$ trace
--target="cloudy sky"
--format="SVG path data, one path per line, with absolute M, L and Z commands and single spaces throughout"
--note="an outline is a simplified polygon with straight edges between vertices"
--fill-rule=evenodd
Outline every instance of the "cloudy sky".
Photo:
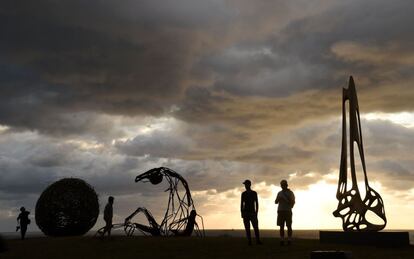
M 115 196 L 115 221 L 121 221 L 138 206 L 147 206 L 159 219 L 167 196 L 162 187 L 134 183 L 135 176 L 154 167 L 166 166 L 182 174 L 188 180 L 199 213 L 204 216 L 206 228 L 241 228 L 239 202 L 243 179 L 251 179 L 260 199 L 259 221 L 262 228 L 275 228 L 276 208 L 273 202 L 281 179 L 287 179 L 297 198 L 294 214 L 294 228 L 341 228 L 341 220 L 331 215 L 337 204 L 335 196 L 340 156 L 342 87 L 346 87 L 350 74 L 355 78 L 359 100 L 368 174 L 371 185 L 383 196 L 389 229 L 414 228 L 412 221 L 414 194 L 414 160 L 412 149 L 414 142 L 414 45 L 413 17 L 414 1 L 356 0 L 323 0 L 257 1 L 191 0 L 60 1 L 48 0 L 30 1 L 3 0 L 0 9 L 0 231 L 13 231 L 19 207 L 24 206 L 33 212 L 37 198 L 48 185 L 63 177 L 79 177 L 93 185 L 99 194 L 102 207 L 109 195 Z

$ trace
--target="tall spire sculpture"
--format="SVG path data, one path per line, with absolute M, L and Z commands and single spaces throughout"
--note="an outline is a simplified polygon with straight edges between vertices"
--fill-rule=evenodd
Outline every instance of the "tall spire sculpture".
M 333 212 L 334 216 L 342 218 L 344 231 L 378 231 L 384 229 L 387 221 L 386 219 L 383 201 L 379 193 L 369 186 L 364 155 L 359 109 L 356 91 L 354 81 L 351 75 L 349 82 L 348 89 L 343 88 L 342 109 L 342 144 L 340 165 L 338 187 L 336 196 L 339 201 L 337 209 Z M 356 144 L 364 175 L 365 189 L 366 196 L 362 198 L 358 187 L 355 164 L 355 156 L 354 143 Z M 349 113 L 349 142 L 350 172 L 352 181 L 350 189 L 347 182 L 348 178 L 348 169 L 347 128 L 346 111 L 348 101 Z M 367 213 L 372 213 L 384 221 L 382 224 L 375 224 L 367 220 Z

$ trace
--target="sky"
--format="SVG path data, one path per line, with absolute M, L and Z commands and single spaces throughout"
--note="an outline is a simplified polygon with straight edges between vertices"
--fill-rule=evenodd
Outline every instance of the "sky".
M 79 177 L 96 188 L 102 209 L 109 195 L 115 196 L 114 222 L 121 222 L 139 206 L 147 207 L 157 219 L 161 219 L 166 201 L 165 185 L 156 186 L 134 182 L 135 176 L 155 167 L 168 167 L 182 174 L 188 181 L 198 213 L 203 216 L 206 228 L 241 229 L 240 198 L 244 179 L 250 179 L 259 197 L 259 224 L 261 228 L 276 228 L 276 207 L 274 203 L 280 180 L 286 179 L 297 197 L 293 213 L 293 227 L 297 229 L 341 229 L 341 220 L 331 214 L 337 207 L 336 192 L 340 157 L 342 88 L 347 86 L 349 75 L 354 76 L 358 95 L 369 183 L 383 196 L 389 229 L 413 229 L 414 161 L 412 150 L 414 143 L 414 41 L 412 1 L 358 0 L 273 0 L 226 0 L 124 0 L 54 1 L 3 0 L 0 11 L 0 231 L 14 231 L 18 209 L 23 205 L 34 215 L 35 204 L 42 191 L 54 181 L 67 177 Z M 101 217 L 95 227 L 103 225 Z

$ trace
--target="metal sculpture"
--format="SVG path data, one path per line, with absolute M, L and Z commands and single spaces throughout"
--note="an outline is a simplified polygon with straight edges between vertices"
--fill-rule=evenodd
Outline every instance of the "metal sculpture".
M 40 196 L 36 204 L 35 215 L 36 224 L 45 235 L 52 236 L 68 236 L 83 235 L 89 231 L 96 223 L 99 213 L 99 206 L 98 197 L 93 187 L 81 179 L 75 178 L 65 178 L 53 183 L 44 190 Z
M 369 186 L 366 170 L 362 137 L 359 108 L 354 81 L 351 75 L 349 83 L 348 89 L 343 88 L 342 109 L 342 143 L 340 167 L 338 186 L 336 197 L 339 201 L 337 209 L 333 212 L 334 216 L 342 218 L 344 231 L 378 231 L 383 229 L 387 223 L 386 219 L 383 201 L 379 193 Z M 355 166 L 354 143 L 357 144 L 364 175 L 365 187 L 366 194 L 364 199 L 362 199 L 357 182 Z M 347 100 L 349 104 L 349 127 L 350 169 L 352 184 L 350 189 L 347 188 L 348 169 L 347 160 L 348 155 L 347 148 L 347 137 L 346 104 Z M 370 211 L 383 220 L 384 224 L 373 224 L 366 219 L 366 214 Z
M 163 179 L 167 180 L 169 187 L 165 190 L 169 192 L 168 205 L 162 221 L 159 225 L 150 212 L 145 207 L 139 207 L 130 215 L 126 218 L 123 224 L 118 224 L 112 225 L 114 229 L 119 228 L 123 228 L 127 236 L 133 236 L 137 229 L 139 231 L 145 235 L 160 236 L 191 236 L 194 231 L 196 236 L 205 236 L 203 218 L 196 213 L 195 207 L 187 181 L 178 173 L 166 167 L 161 167 L 152 169 L 136 177 L 135 182 L 149 182 L 155 185 L 161 183 Z M 141 213 L 142 213 L 148 221 L 148 225 L 132 222 L 132 219 Z M 97 235 L 102 235 L 104 228 L 97 231 Z M 201 221 L 201 229 L 197 221 L 198 217 Z M 179 193 L 181 188 L 184 193 Z

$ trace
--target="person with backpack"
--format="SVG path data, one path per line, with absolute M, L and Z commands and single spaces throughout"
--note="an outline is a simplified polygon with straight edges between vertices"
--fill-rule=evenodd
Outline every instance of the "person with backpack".
M 277 195 L 275 202 L 278 206 L 277 225 L 280 226 L 280 245 L 284 247 L 285 241 L 285 236 L 284 227 L 286 223 L 286 225 L 288 234 L 287 245 L 291 245 L 292 232 L 292 209 L 295 203 L 295 197 L 293 192 L 288 188 L 288 184 L 286 180 L 283 180 L 279 183 L 282 189 Z

